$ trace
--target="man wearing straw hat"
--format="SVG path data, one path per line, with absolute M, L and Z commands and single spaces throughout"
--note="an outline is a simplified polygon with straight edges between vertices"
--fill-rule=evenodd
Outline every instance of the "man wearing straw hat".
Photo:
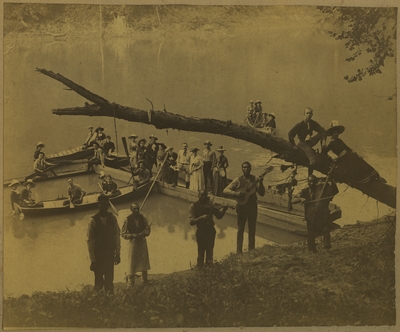
M 19 187 L 20 183 L 18 180 L 15 179 L 14 178 L 8 186 L 11 188 L 10 199 L 12 211 L 12 214 L 15 215 L 15 204 L 20 204 L 20 194 L 18 190 L 18 185 Z
M 114 274 L 114 265 L 118 265 L 120 262 L 120 230 L 117 219 L 114 214 L 108 211 L 110 204 L 109 197 L 101 193 L 98 198 L 99 212 L 92 216 L 88 226 L 87 237 L 88 250 L 91 263 L 90 266 L 90 270 L 94 272 L 95 280 L 94 290 L 101 292 L 104 288 L 105 293 L 113 294 L 114 288 L 113 284 Z
M 51 163 L 47 162 L 44 158 L 45 155 L 44 152 L 39 152 L 38 157 L 34 162 L 33 164 L 33 168 L 36 176 L 41 177 L 47 177 L 47 175 L 45 172 L 49 169 L 46 169 L 46 166 L 55 166 L 56 164 Z
M 41 149 L 45 147 L 45 144 L 43 142 L 39 141 L 36 146 L 36 149 L 34 153 L 34 160 L 38 159 L 39 155 L 39 154 L 41 151 Z
M 208 140 L 203 144 L 207 147 L 203 150 L 203 165 L 204 181 L 206 191 L 207 189 L 207 183 L 209 178 L 211 186 L 211 191 L 215 190 L 214 189 L 213 172 L 214 168 L 216 165 L 216 156 L 215 151 L 211 150 L 212 143 Z

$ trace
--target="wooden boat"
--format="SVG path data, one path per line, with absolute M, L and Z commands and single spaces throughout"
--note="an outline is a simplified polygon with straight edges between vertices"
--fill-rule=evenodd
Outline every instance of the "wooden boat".
M 92 147 L 86 148 L 85 150 L 83 146 L 79 146 L 72 149 L 62 151 L 57 153 L 46 155 L 45 160 L 51 163 L 56 163 L 68 160 L 70 160 L 87 159 L 93 157 L 94 153 L 94 148 Z
M 89 193 L 83 197 L 83 200 L 81 204 L 76 204 L 71 208 L 67 197 L 63 197 L 59 198 L 40 201 L 44 205 L 41 207 L 20 207 L 22 213 L 26 216 L 38 216 L 46 214 L 54 214 L 71 212 L 75 211 L 79 211 L 86 208 L 95 207 L 97 203 L 98 196 L 102 193 L 100 191 Z M 135 189 L 132 184 L 123 186 L 118 188 L 122 193 L 118 195 L 109 198 L 112 203 L 116 203 L 144 196 L 149 190 L 151 182 L 149 182 Z M 130 174 L 124 171 L 107 167 L 95 166 L 95 171 L 97 174 L 101 171 L 112 175 L 113 178 L 123 181 L 129 182 L 130 178 Z
M 268 191 L 263 197 L 259 197 L 258 204 L 258 217 L 257 222 L 263 224 L 281 229 L 288 232 L 306 236 L 307 234 L 307 226 L 304 217 L 304 211 L 302 206 L 295 205 L 292 211 L 288 211 L 287 206 L 287 198 L 280 195 L 275 195 L 273 191 Z M 179 185 L 177 186 L 172 186 L 164 182 L 156 181 L 156 189 L 159 193 L 179 198 L 189 202 L 195 202 L 198 198 L 198 193 Z M 209 195 L 212 202 L 217 205 L 227 205 L 233 208 L 227 210 L 227 213 L 236 214 L 234 209 L 236 205 L 236 201 L 230 198 L 214 196 L 210 194 Z M 339 219 L 342 213 L 340 208 L 337 205 L 330 203 L 331 221 Z M 335 224 L 334 224 L 337 229 L 341 226 Z

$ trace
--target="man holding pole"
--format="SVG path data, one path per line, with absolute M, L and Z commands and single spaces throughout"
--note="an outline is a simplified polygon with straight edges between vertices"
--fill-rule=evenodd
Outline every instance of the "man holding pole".
M 291 204 L 300 203 L 304 204 L 305 214 L 305 218 L 307 223 L 308 237 L 307 241 L 308 245 L 308 250 L 312 252 L 316 252 L 315 238 L 320 235 L 323 235 L 324 247 L 328 252 L 331 247 L 330 238 L 330 225 L 331 227 L 330 216 L 329 203 L 338 192 L 338 189 L 334 180 L 332 179 L 329 184 L 329 173 L 328 176 L 323 184 L 317 184 L 317 178 L 313 175 L 308 176 L 308 187 L 302 190 L 295 198 Z

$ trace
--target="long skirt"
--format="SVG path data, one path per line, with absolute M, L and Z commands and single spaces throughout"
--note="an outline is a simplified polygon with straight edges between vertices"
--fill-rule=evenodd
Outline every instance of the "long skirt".
M 146 238 L 138 240 L 133 239 L 129 241 L 129 251 L 128 256 L 130 264 L 129 273 L 130 275 L 134 275 L 136 272 L 140 272 L 150 270 L 150 266 L 148 250 Z
M 357 183 L 366 183 L 372 179 L 379 178 L 379 175 L 375 169 L 370 165 L 361 157 L 355 153 L 347 151 L 342 157 L 337 158 L 337 166 L 342 167 L 346 170 L 351 172 L 351 178 L 352 182 Z
M 216 196 L 218 196 L 222 197 L 224 188 L 227 186 L 227 180 L 226 176 L 221 176 L 221 171 L 219 172 L 215 172 L 214 175 L 214 187 L 213 194 Z M 226 175 L 225 171 L 224 172 Z
M 201 168 L 192 173 L 190 176 L 190 189 L 194 191 L 198 191 L 203 190 L 205 189 L 205 185 L 204 178 L 203 169 Z

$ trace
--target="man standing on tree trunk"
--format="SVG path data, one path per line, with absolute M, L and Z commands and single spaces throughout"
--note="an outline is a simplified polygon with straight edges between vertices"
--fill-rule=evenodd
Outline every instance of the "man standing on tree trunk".
M 288 134 L 289 140 L 295 150 L 300 149 L 304 152 L 307 157 L 309 161 L 308 176 L 312 175 L 317 160 L 316 158 L 315 151 L 311 148 L 321 141 L 321 151 L 325 148 L 326 144 L 326 134 L 324 128 L 319 125 L 316 121 L 312 120 L 313 112 L 311 108 L 307 107 L 304 111 L 304 120 L 298 123 L 290 130 Z M 297 135 L 299 141 L 296 146 L 294 139 Z M 318 133 L 318 134 L 312 137 L 314 131 Z

